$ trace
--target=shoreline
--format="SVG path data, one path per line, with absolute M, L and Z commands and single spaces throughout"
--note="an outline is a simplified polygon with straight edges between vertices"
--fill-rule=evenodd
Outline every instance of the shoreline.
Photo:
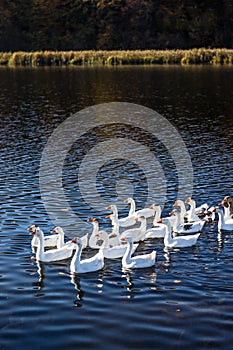
M 68 51 L 43 51 L 27 52 L 23 51 L 11 52 L 0 52 L 0 66 L 5 66 L 9 67 L 14 66 L 27 66 L 31 67 L 48 66 L 108 66 L 141 65 L 224 65 L 233 65 L 233 49 L 217 48 L 218 49 L 193 48 L 195 49 L 183 50 L 116 50 L 108 51 L 104 50 Z

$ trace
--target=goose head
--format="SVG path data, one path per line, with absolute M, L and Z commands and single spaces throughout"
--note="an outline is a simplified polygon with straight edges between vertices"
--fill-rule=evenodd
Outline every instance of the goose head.
M 128 236 L 124 237 L 124 236 L 119 239 L 123 242 L 133 243 L 133 238 L 130 236 Z
M 142 214 L 141 216 L 135 217 L 135 221 L 138 222 L 138 221 L 141 222 L 146 220 L 146 219 Z
M 38 226 L 35 225 L 35 229 L 31 231 L 30 230 L 30 234 L 34 235 L 40 238 L 40 237 L 43 238 L 43 233 Z
M 181 214 L 181 210 L 180 206 L 175 206 L 171 212 L 168 214 L 173 215 L 180 215 Z
M 29 232 L 29 234 L 35 234 L 36 232 L 36 228 L 37 230 L 38 226 L 33 224 L 34 225 L 29 226 L 27 229 Z
M 51 232 L 51 233 L 62 234 L 64 233 L 62 228 L 59 226 L 54 227 L 50 232 Z
M 125 199 L 124 202 L 129 204 L 133 202 L 134 201 L 133 198 L 129 197 Z
M 88 219 L 87 222 L 89 222 L 93 224 L 94 225 L 99 225 L 99 222 L 96 218 L 92 217 Z
M 184 203 L 183 201 L 178 199 L 178 200 L 175 201 L 173 205 L 173 207 L 177 207 L 180 206 L 180 207 L 185 204 Z
M 72 237 L 74 238 L 70 241 L 75 244 L 83 246 L 82 245 L 82 240 L 78 237 Z
M 190 205 L 193 205 L 194 203 L 194 199 L 190 197 L 189 197 L 185 200 L 185 204 L 186 203 Z
M 114 213 L 117 213 L 118 211 L 117 206 L 113 204 L 106 207 L 108 208 L 105 209 L 110 210 Z
M 232 204 L 232 200 L 231 196 L 227 195 L 228 196 L 225 196 L 223 200 L 218 204 L 221 206 L 223 206 L 227 208 L 231 206 Z

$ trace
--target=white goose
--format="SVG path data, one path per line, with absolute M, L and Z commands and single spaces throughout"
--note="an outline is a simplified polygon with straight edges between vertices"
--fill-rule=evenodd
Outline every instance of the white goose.
M 33 237 L 31 241 L 31 246 L 34 247 L 38 247 L 39 241 L 38 236 L 34 234 L 36 231 L 36 229 L 41 232 L 44 238 L 44 243 L 43 241 L 44 247 L 57 247 L 58 240 L 58 236 L 55 234 L 44 236 L 43 232 L 38 225 L 32 225 L 27 228 L 27 229 L 32 235 L 33 233 Z
M 73 252 L 74 247 L 72 242 L 59 249 L 53 249 L 46 251 L 44 251 L 44 236 L 42 231 L 37 227 L 35 231 L 31 231 L 30 233 L 37 236 L 38 240 L 38 245 L 36 253 L 36 257 L 37 261 L 48 262 L 52 262 L 66 259 L 71 257 Z
M 166 225 L 162 223 L 161 217 L 162 209 L 160 205 L 156 205 L 155 208 L 155 216 L 153 222 L 153 227 L 146 230 L 145 235 L 145 237 L 146 239 L 151 238 L 162 238 L 165 236 L 166 230 Z
M 133 241 L 132 237 L 128 237 L 124 238 L 120 238 L 124 241 L 126 240 L 128 244 L 127 243 L 127 248 L 123 257 L 122 258 L 122 267 L 126 269 L 145 268 L 150 267 L 155 265 L 156 253 L 156 251 L 152 251 L 151 253 L 147 254 L 139 255 L 132 257 L 133 251 Z
M 225 196 L 219 205 L 224 207 L 224 217 L 225 219 L 229 219 L 233 217 L 233 204 L 231 196 L 227 195 L 228 196 Z
M 135 215 L 135 203 L 134 199 L 129 197 L 123 201 L 130 204 L 130 209 L 127 217 L 126 217 L 119 219 L 119 226 L 123 227 L 127 227 L 135 225 L 135 219 L 134 221 Z
M 167 219 L 162 219 L 165 224 L 167 225 L 166 232 L 164 239 L 164 246 L 168 248 L 176 248 L 187 247 L 195 245 L 200 235 L 200 233 L 189 235 L 177 237 L 172 237 L 171 226 L 170 221 Z
M 129 229 L 124 231 L 120 234 L 120 238 L 125 237 L 123 238 L 130 237 L 131 237 L 133 241 L 133 242 L 137 242 L 145 240 L 145 236 L 146 228 L 147 224 L 146 219 L 144 216 L 138 216 L 140 217 L 135 217 L 135 222 L 139 221 L 141 223 L 139 227 Z
M 65 238 L 65 234 L 63 228 L 59 226 L 55 226 L 50 232 L 53 233 L 57 233 L 58 235 L 57 248 L 60 248 L 66 245 L 66 244 L 70 244 L 71 240 L 65 243 L 64 236 Z M 86 248 L 88 243 L 88 233 L 80 238 L 82 240 L 83 248 Z
M 102 232 L 97 233 L 97 237 L 105 242 L 104 245 L 103 251 L 104 253 L 104 257 L 109 259 L 122 258 L 125 253 L 126 249 L 127 249 L 127 245 L 125 244 L 123 244 L 122 240 L 121 243 L 119 245 L 111 246 L 109 242 L 109 235 L 105 232 L 102 231 Z M 137 244 L 133 244 L 132 252 L 133 254 L 138 246 L 138 242 Z
M 205 223 L 205 221 L 201 220 L 183 223 L 182 222 L 181 215 L 181 211 L 180 207 L 176 207 L 178 208 L 174 208 L 172 212 L 169 214 L 177 216 L 173 227 L 173 231 L 177 233 L 181 233 L 190 234 L 196 233 L 201 231 Z
M 179 200 L 179 199 L 174 202 L 173 207 L 180 207 L 181 210 L 180 215 L 181 220 L 181 224 L 185 222 L 185 218 L 187 218 L 187 214 L 188 216 L 186 209 L 185 204 L 183 200 Z M 171 223 L 172 227 L 174 225 L 174 221 L 172 221 Z
M 218 230 L 222 230 L 233 231 L 233 218 L 231 218 L 225 219 L 223 211 L 219 208 L 216 208 L 216 212 L 217 212 L 219 217 L 218 224 Z
M 107 216 L 105 217 L 111 220 L 112 226 L 112 231 L 110 235 L 108 236 L 109 238 L 109 244 L 112 246 L 116 246 L 120 244 L 119 224 L 118 216 L 114 213 Z
M 80 238 L 74 237 L 72 241 L 75 246 L 76 246 L 76 250 L 70 264 L 70 269 L 71 273 L 78 273 L 78 274 L 97 271 L 103 268 L 104 266 L 104 256 L 103 249 L 102 245 L 99 249 L 98 253 L 93 256 L 90 258 L 85 259 L 81 260 L 82 246 L 82 242 Z
M 98 249 L 100 248 L 98 244 L 97 245 L 98 237 L 95 235 L 100 232 L 99 229 L 99 221 L 96 219 L 92 217 L 88 219 L 87 222 L 90 222 L 93 226 L 93 230 L 89 239 L 89 243 L 88 243 L 90 248 L 94 249 Z M 102 233 L 102 230 L 101 231 Z

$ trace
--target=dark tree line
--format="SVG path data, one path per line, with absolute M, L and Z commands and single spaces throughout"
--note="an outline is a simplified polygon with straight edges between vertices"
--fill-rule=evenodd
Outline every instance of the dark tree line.
M 233 48 L 233 0 L 98 0 L 0 0 L 0 51 L 35 50 L 71 50 L 102 49 L 106 50 L 119 49 L 186 49 L 196 47 L 217 47 Z

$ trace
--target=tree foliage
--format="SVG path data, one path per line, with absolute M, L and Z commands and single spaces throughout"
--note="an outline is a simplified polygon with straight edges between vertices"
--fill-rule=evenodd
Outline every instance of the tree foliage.
M 79 50 L 102 49 L 106 50 L 119 49 L 186 49 L 194 47 L 222 47 L 231 48 L 233 44 L 233 5 L 232 0 L 117 0 L 0 0 L 0 51 L 6 51 L 27 50 L 31 51 L 40 50 Z

